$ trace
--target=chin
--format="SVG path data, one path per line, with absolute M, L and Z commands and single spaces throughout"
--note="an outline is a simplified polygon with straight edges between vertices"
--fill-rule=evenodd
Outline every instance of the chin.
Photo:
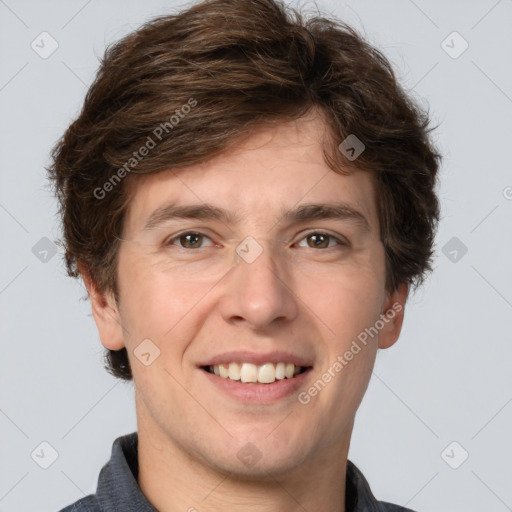
M 261 452 L 261 458 L 253 463 L 247 463 L 241 462 L 236 454 L 234 458 L 217 461 L 216 465 L 216 469 L 224 473 L 229 473 L 231 479 L 237 479 L 243 481 L 273 481 L 283 476 L 289 476 L 296 468 L 300 467 L 303 460 L 296 456 L 289 453 L 280 455 L 277 458 L 275 453 L 265 453 Z
M 283 475 L 289 475 L 293 470 L 302 466 L 306 457 L 304 453 L 305 447 L 303 442 L 297 443 L 296 447 L 290 444 L 281 443 L 278 447 L 275 440 L 271 441 L 263 437 L 259 441 L 253 436 L 253 441 L 239 442 L 233 441 L 229 444 L 222 444 L 221 451 L 207 453 L 203 452 L 202 456 L 210 467 L 222 473 L 229 473 L 231 477 L 238 478 L 242 480 L 272 480 Z

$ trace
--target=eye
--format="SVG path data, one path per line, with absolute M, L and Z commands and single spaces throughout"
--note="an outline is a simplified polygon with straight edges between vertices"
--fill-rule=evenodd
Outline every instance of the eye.
M 331 234 L 323 232 L 310 232 L 301 240 L 307 240 L 308 245 L 310 248 L 321 249 L 330 248 L 334 246 L 329 243 L 334 242 L 341 246 L 347 247 L 349 244 L 341 239 Z M 311 241 L 311 243 L 308 242 Z
M 203 248 L 202 242 L 206 239 L 211 241 L 211 238 L 203 233 L 195 231 L 188 231 L 176 235 L 165 240 L 163 244 L 166 247 L 174 245 L 184 249 L 198 249 Z M 318 249 L 326 249 L 331 248 L 336 245 L 346 247 L 350 245 L 345 241 L 329 233 L 323 232 L 310 232 L 302 239 L 307 241 L 308 247 Z M 209 245 L 212 246 L 213 242 Z
M 201 242 L 205 239 L 211 240 L 208 236 L 203 233 L 192 231 L 182 233 L 170 238 L 166 239 L 163 245 L 166 246 L 177 245 L 173 242 L 179 241 L 179 247 L 186 249 L 196 249 L 201 248 Z

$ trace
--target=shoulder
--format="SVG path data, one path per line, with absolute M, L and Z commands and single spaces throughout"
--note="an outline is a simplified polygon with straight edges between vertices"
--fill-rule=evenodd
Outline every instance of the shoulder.
M 347 512 L 414 512 L 413 510 L 394 504 L 388 502 L 380 501 L 374 496 L 367 480 L 359 468 L 351 461 L 347 459 L 346 490 L 346 496 Z
M 89 495 L 84 497 L 60 510 L 59 512 L 100 512 L 100 508 L 96 495 Z
M 408 508 L 404 508 L 404 507 L 386 502 L 378 502 L 379 504 L 379 512 L 414 512 L 414 511 Z

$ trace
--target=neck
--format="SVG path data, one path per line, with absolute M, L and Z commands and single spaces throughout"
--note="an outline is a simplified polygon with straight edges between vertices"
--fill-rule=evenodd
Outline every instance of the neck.
M 318 512 L 345 511 L 345 492 L 346 466 L 351 430 L 345 433 L 338 446 L 305 460 L 297 466 L 283 474 L 267 470 L 263 476 L 243 475 L 223 471 L 213 467 L 206 461 L 188 452 L 158 428 L 143 421 L 138 421 L 138 450 L 139 468 L 138 483 L 143 493 L 153 506 L 161 512 L 197 512 L 206 509 L 210 512 L 228 511 L 233 512 L 268 512 L 278 510 L 282 512 L 294 512 L 298 510 L 314 510 Z

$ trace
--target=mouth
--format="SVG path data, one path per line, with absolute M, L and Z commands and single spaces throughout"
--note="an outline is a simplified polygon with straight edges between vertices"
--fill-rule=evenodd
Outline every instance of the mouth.
M 311 370 L 313 366 L 300 366 L 293 363 L 286 362 L 272 363 L 270 362 L 259 365 L 248 363 L 229 362 L 219 364 L 202 366 L 201 369 L 208 373 L 223 379 L 251 385 L 260 384 L 272 384 L 278 381 L 294 379 L 303 374 Z

